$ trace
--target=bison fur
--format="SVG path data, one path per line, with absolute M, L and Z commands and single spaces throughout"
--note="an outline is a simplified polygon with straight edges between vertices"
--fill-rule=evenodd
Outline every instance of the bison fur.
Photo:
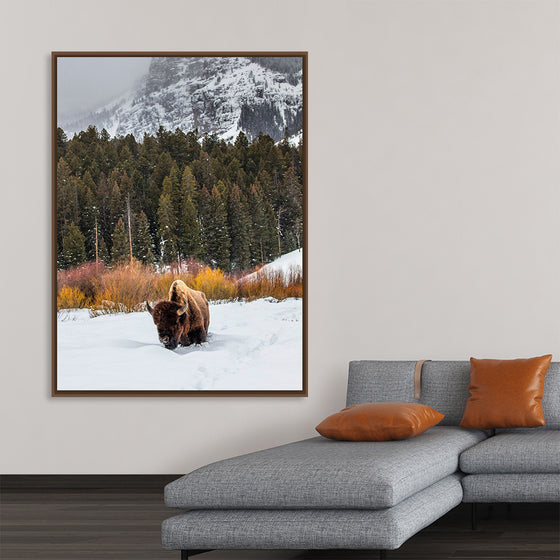
M 181 280 L 177 280 L 172 283 L 169 293 L 169 300 L 159 301 L 152 307 L 146 302 L 147 309 L 150 313 L 157 328 L 160 342 L 168 349 L 174 350 L 178 345 L 187 346 L 193 344 L 200 344 L 206 341 L 209 324 L 209 307 L 207 299 L 204 293 L 190 288 Z

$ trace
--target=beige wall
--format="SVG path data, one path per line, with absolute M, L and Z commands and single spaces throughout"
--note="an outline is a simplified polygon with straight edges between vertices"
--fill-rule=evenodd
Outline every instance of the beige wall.
M 560 6 L 557 0 L 293 1 L 276 2 L 215 0 L 192 2 L 168 0 L 26 1 L 3 7 L 0 153 L 2 157 L 0 199 L 2 252 L 0 341 L 2 345 L 0 473 L 178 473 L 215 459 L 313 435 L 314 425 L 344 404 L 347 363 L 350 359 L 466 359 L 470 356 L 527 356 L 551 352 L 560 360 Z M 50 77 L 49 52 L 53 50 L 309 50 L 309 398 L 50 398 L 50 384 Z M 25 214 L 27 230 L 17 222 Z

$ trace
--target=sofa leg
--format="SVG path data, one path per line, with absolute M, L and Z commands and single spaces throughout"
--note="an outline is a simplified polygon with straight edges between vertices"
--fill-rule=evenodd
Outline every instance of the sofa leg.
M 181 550 L 181 560 L 188 560 L 190 557 L 210 551 L 211 550 Z
M 476 530 L 477 528 L 477 504 L 472 502 L 471 507 L 471 526 L 472 530 Z

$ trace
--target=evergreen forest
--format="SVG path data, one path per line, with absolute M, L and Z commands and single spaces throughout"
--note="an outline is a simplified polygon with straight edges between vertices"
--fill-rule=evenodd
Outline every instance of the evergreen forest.
M 57 268 L 61 270 L 73 268 L 88 262 L 101 262 L 110 267 L 135 261 L 162 269 L 175 266 L 194 259 L 211 267 L 235 274 L 271 261 L 281 255 L 301 247 L 303 242 L 303 146 L 292 146 L 286 139 L 276 144 L 270 136 L 260 134 L 251 141 L 241 131 L 232 145 L 212 135 L 199 136 L 198 132 L 169 131 L 162 128 L 154 135 L 145 135 L 141 143 L 131 135 L 113 138 L 105 131 L 92 126 L 68 139 L 62 128 L 57 128 L 56 151 L 57 168 L 56 183 L 56 200 Z

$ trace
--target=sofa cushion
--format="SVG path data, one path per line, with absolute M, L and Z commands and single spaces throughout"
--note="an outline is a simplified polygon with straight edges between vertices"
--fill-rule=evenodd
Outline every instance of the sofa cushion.
M 242 510 L 238 509 L 220 510 L 193 510 L 165 520 L 162 526 L 162 544 L 165 549 L 372 549 L 395 549 L 413 535 L 461 503 L 462 491 L 459 475 L 451 475 L 408 498 L 392 508 L 380 510 L 350 510 L 346 509 L 316 510 Z
M 408 440 L 381 442 L 354 442 L 336 441 L 318 437 L 214 463 L 201 468 L 167 485 L 165 489 L 166 506 L 187 509 L 225 509 L 229 508 L 280 509 L 326 509 L 331 508 L 362 509 L 379 509 L 393 506 L 409 496 L 457 471 L 459 454 L 487 437 L 482 431 L 437 426 L 416 437 Z
M 467 402 L 460 426 L 468 428 L 489 429 L 500 428 L 536 427 L 545 425 L 542 403 L 545 376 L 553 356 L 549 355 L 526 359 L 501 360 L 495 359 L 481 359 L 471 358 L 470 384 L 469 388 L 470 396 Z
M 428 361 L 423 364 L 421 379 L 421 400 L 414 400 L 414 377 L 415 361 L 379 361 L 367 360 L 350 362 L 346 406 L 370 402 L 418 402 L 430 406 L 446 416 L 439 425 L 459 425 L 462 418 L 466 402 L 469 397 L 470 365 L 469 361 Z M 560 429 L 560 362 L 552 362 L 545 377 L 542 405 L 545 422 L 543 429 Z
M 421 378 L 421 397 L 418 401 L 414 397 L 414 379 L 415 361 L 366 361 L 350 361 L 346 406 L 368 402 L 418 402 L 433 408 L 445 416 L 440 425 L 459 425 L 469 393 L 470 363 L 461 361 L 428 361 L 423 364 Z
M 440 422 L 444 416 L 432 408 L 418 403 L 384 403 L 366 403 L 358 405 L 353 405 L 329 416 L 315 428 L 323 436 L 334 440 L 353 441 L 388 441 L 405 439 L 419 435 Z
M 489 503 L 498 502 L 560 502 L 560 474 L 549 474 L 531 473 L 529 474 L 475 474 L 465 476 L 462 481 L 464 493 L 463 501 L 472 503 L 483 502 Z
M 560 430 L 537 430 L 531 431 L 500 433 L 487 439 L 463 452 L 460 457 L 460 469 L 466 473 L 560 473 Z

